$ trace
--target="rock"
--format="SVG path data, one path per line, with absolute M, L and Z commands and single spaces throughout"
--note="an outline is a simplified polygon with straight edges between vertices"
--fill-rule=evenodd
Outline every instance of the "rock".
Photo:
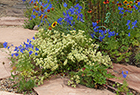
M 110 79 L 109 80 L 116 82 L 123 83 L 124 78 L 123 77 L 121 73 L 123 72 L 121 71 L 128 71 L 128 76 L 127 74 L 126 80 L 128 84 L 129 87 L 135 90 L 140 93 L 140 68 L 139 68 L 135 66 L 127 65 L 127 66 L 120 64 L 115 64 L 114 62 L 113 67 L 114 68 L 107 71 L 110 72 L 117 77 L 119 77 L 123 80 L 115 79 L 116 78 Z
M 27 18 L 23 18 L 13 17 L 1 17 L 0 20 L 0 26 L 20 26 L 24 25 L 25 21 L 23 20 L 27 20 Z
M 73 88 L 66 85 L 65 82 L 67 79 L 65 78 L 55 78 L 57 79 L 52 79 L 48 81 L 49 80 L 45 80 L 43 85 L 39 86 L 40 87 L 35 87 L 34 90 L 40 95 L 115 95 L 115 93 L 113 93 L 107 90 L 97 90 L 92 88 L 88 88 L 84 86 L 80 85 L 78 85 L 78 88 Z

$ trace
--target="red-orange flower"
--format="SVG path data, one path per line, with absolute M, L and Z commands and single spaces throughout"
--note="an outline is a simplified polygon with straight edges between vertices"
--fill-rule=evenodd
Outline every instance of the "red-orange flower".
M 92 10 L 90 9 L 86 12 L 91 13 L 92 13 Z
M 41 9 L 42 12 L 44 12 L 44 9 Z
M 50 12 L 50 9 L 48 9 L 47 12 Z
M 98 24 L 101 20 L 99 20 L 95 22 Z
M 134 8 L 134 6 L 129 7 L 132 8 Z
M 51 9 L 53 12 L 54 8 L 54 7 L 52 7 Z
M 107 4 L 109 3 L 109 0 L 106 0 L 102 3 Z
M 52 27 L 47 28 L 50 30 L 52 30 Z
M 47 18 L 47 15 L 45 15 L 44 18 Z
M 37 11 L 39 11 L 39 8 L 36 8 Z
M 43 9 L 43 6 L 39 7 L 42 9 Z
M 120 3 L 116 4 L 119 6 L 122 6 L 122 4 Z

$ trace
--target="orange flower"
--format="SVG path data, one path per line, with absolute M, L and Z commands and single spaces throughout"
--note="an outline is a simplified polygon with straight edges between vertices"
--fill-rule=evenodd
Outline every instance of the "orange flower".
M 33 2 L 34 1 L 31 1 L 31 5 Z
M 39 18 L 41 19 L 43 16 L 43 14 L 41 14 Z
M 52 30 L 52 27 L 47 28 L 50 30 Z
M 39 8 L 36 8 L 37 11 L 39 11 Z
M 101 20 L 99 20 L 95 22 L 98 24 Z
M 54 7 L 52 7 L 51 9 L 53 12 L 54 8 Z
M 44 9 L 41 9 L 42 12 L 44 12 Z
M 50 12 L 50 9 L 48 9 L 47 12 Z
M 38 7 L 36 6 L 35 4 L 34 8 Z
M 42 9 L 43 9 L 43 6 L 39 7 Z
M 47 15 L 46 15 L 43 17 L 47 19 Z
M 91 13 L 92 13 L 92 10 L 90 9 L 86 12 Z

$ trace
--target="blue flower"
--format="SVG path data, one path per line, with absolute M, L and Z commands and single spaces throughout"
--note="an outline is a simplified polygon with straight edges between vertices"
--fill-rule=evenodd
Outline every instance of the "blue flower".
M 67 7 L 67 4 L 65 3 L 62 5 L 65 7 Z
M 126 23 L 127 27 L 131 21 L 129 20 L 127 20 L 127 25 Z
M 127 78 L 126 77 L 128 73 L 128 71 L 124 71 L 126 72 L 122 71 L 123 78 Z
M 135 26 L 137 22 L 137 21 L 136 19 L 133 23 L 132 21 L 132 25 Z
M 125 12 L 120 11 L 119 14 L 123 14 Z
M 130 26 L 128 26 L 128 30 L 130 30 Z
M 138 8 L 135 4 L 133 7 L 137 10 L 138 10 Z
M 16 58 L 19 54 L 17 53 L 15 53 Z
M 125 10 L 123 8 L 119 7 L 118 6 L 118 10 Z
M 24 49 L 25 48 L 23 48 L 19 51 L 23 53 Z
M 18 47 L 15 47 L 14 51 L 17 51 L 18 49 Z
M 139 5 L 137 6 L 140 6 L 140 2 L 136 3 Z
M 97 22 L 92 22 L 93 27 L 95 27 L 97 24 Z
M 10 47 L 11 46 L 8 46 L 8 50 Z
M 30 55 L 34 52 L 32 51 L 30 51 L 29 54 Z
M 35 37 L 31 38 L 34 40 L 35 40 Z
M 34 18 L 36 18 L 36 16 L 34 15 L 30 15 Z
M 130 33 L 128 33 L 129 38 L 130 37 Z
M 40 50 L 36 47 L 35 50 L 38 51 Z
M 36 57 L 38 54 L 39 53 L 35 53 Z
M 3 45 L 4 48 L 8 47 L 7 46 L 7 42 L 4 42 Z
M 97 25 L 94 29 L 94 32 L 98 32 L 98 30 L 96 30 L 100 27 L 98 26 Z
M 90 35 L 92 36 L 90 37 L 94 38 L 95 33 L 94 33 Z

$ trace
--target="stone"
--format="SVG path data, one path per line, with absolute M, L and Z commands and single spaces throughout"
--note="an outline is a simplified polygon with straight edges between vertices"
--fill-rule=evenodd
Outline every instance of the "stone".
M 4 91 L 0 91 L 0 95 L 22 95 L 24 94 L 19 94 L 8 92 Z
M 13 17 L 1 17 L 0 20 L 0 26 L 23 26 L 25 22 L 24 20 L 27 20 L 27 18 L 23 18 Z
M 122 73 L 121 75 L 122 71 L 128 71 L 128 76 L 127 74 L 126 80 L 128 84 L 129 88 L 131 88 L 135 90 L 140 93 L 140 68 L 139 68 L 135 66 L 128 65 L 126 66 L 127 65 L 117 64 L 113 63 L 113 69 L 108 69 L 108 72 L 110 72 L 117 77 L 120 77 L 121 79 L 122 80 L 118 79 L 114 79 L 116 78 L 108 79 L 115 82 L 123 83 L 123 79 L 124 80 Z
M 90 88 L 80 85 L 79 84 L 77 88 L 73 88 L 69 86 L 66 85 L 65 81 L 69 80 L 66 78 L 54 78 L 56 79 L 52 79 L 48 81 L 49 80 L 45 80 L 43 85 L 36 87 L 34 87 L 34 90 L 40 95 L 115 95 L 115 93 L 113 93 L 107 90 L 98 90 L 91 88 Z
M 5 41 L 9 43 L 9 45 L 13 44 L 14 46 L 18 46 L 22 43 L 27 41 L 27 39 L 32 39 L 32 38 L 36 32 L 39 32 L 36 30 L 31 30 L 22 28 L 18 28 L 16 27 L 12 28 L 8 27 L 9 28 L 0 28 L 0 42 L 5 42 Z

